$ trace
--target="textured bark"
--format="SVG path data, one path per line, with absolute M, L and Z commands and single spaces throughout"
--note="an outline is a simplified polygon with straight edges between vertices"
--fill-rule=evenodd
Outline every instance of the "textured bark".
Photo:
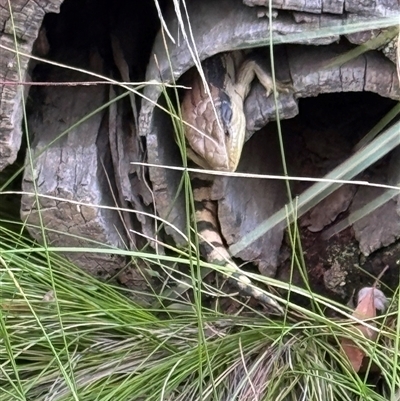
M 335 43 L 340 37 L 335 35 L 318 37 L 305 43 L 300 33 L 358 20 L 362 22 L 368 19 L 367 15 L 384 16 L 396 16 L 398 5 L 391 2 L 365 4 L 365 9 L 354 2 L 311 2 L 275 2 L 277 10 L 283 8 L 288 11 L 274 13 L 273 28 L 274 42 L 279 43 L 292 43 L 275 47 L 274 58 L 277 79 L 293 82 L 293 93 L 279 95 L 278 103 L 280 120 L 292 118 L 298 114 L 298 99 L 317 96 L 324 93 L 355 92 L 368 91 L 390 99 L 400 100 L 400 91 L 395 65 L 376 49 L 345 62 L 340 60 L 354 47 L 342 40 L 339 44 Z M 213 1 L 207 0 L 200 2 L 188 2 L 189 21 L 200 60 L 223 51 L 269 44 L 269 27 L 268 18 L 259 18 L 254 9 L 230 0 Z M 257 180 L 225 178 L 214 181 L 215 199 L 219 201 L 219 220 L 227 245 L 233 245 L 241 237 L 282 207 L 286 194 L 282 186 Z M 143 100 L 140 118 L 140 133 L 146 137 L 149 163 L 153 164 L 178 166 L 182 164 L 179 153 L 173 142 L 173 131 L 170 119 L 164 112 L 154 106 L 156 102 L 165 107 L 161 94 L 161 86 L 147 86 L 145 94 L 152 102 Z M 170 33 L 175 36 L 175 44 L 167 38 L 169 57 L 165 56 L 165 40 L 161 35 L 157 36 L 153 49 L 157 61 L 151 59 L 147 71 L 147 80 L 159 80 L 160 75 L 165 83 L 172 82 L 171 69 L 175 80 L 194 65 L 187 41 L 179 41 L 175 33 L 181 28 L 171 9 L 166 19 Z M 154 167 L 149 167 L 158 213 L 182 231 L 185 225 L 184 204 L 182 195 L 174 202 L 180 179 L 180 172 Z M 283 234 L 283 227 L 277 227 L 236 255 L 244 260 L 257 262 L 261 272 L 267 275 L 273 275 L 279 262 L 279 252 Z M 265 91 L 260 83 L 254 83 L 245 104 L 248 139 L 257 131 L 256 137 L 272 134 L 261 129 L 268 123 L 277 119 L 273 97 L 265 98 Z M 262 168 L 254 166 L 265 160 L 273 160 L 279 150 L 262 138 L 252 138 L 252 143 L 245 146 L 239 171 L 273 173 L 265 162 Z M 260 47 L 255 53 L 266 70 L 270 69 L 269 49 Z M 359 43 L 364 43 L 378 33 L 348 36 Z M 167 230 L 177 243 L 184 243 L 183 239 L 174 229 Z M 245 194 L 250 194 L 251 202 Z M 334 205 L 333 210 L 341 210 Z M 301 46 L 309 44 L 320 46 Z
M 325 13 L 342 14 L 345 12 L 353 14 L 379 16 L 397 15 L 399 7 L 398 0 L 372 0 L 360 2 L 359 0 L 349 0 L 345 1 L 325 0 L 273 0 L 272 3 L 273 8 L 285 10 L 292 10 L 318 14 Z M 244 4 L 251 7 L 260 6 L 269 7 L 269 0 L 243 0 Z
M 89 246 L 94 239 L 105 246 L 135 249 L 141 239 L 132 232 L 140 232 L 150 238 L 156 238 L 156 224 L 146 213 L 156 212 L 179 230 L 185 230 L 186 217 L 183 195 L 176 197 L 181 177 L 181 172 L 151 166 L 148 171 L 129 163 L 143 161 L 164 166 L 182 166 L 180 154 L 176 145 L 170 116 L 156 105 L 166 107 L 162 85 L 146 85 L 137 122 L 138 102 L 132 93 L 74 128 L 76 121 L 123 93 L 120 87 L 90 86 L 64 86 L 35 88 L 28 96 L 34 107 L 28 118 L 28 126 L 32 139 L 33 170 L 28 159 L 23 182 L 22 216 L 34 237 L 41 241 L 39 210 L 47 232 L 47 239 L 55 246 Z M 0 78 L 3 82 L 0 91 L 0 171 L 15 160 L 21 141 L 23 87 L 7 83 L 28 80 L 32 72 L 34 80 L 74 82 L 98 79 L 86 74 L 35 62 L 29 65 L 29 55 L 35 53 L 53 61 L 89 70 L 126 82 L 143 80 L 167 83 L 177 80 L 194 65 L 189 47 L 195 46 L 201 60 L 220 52 L 248 48 L 258 48 L 253 52 L 265 69 L 270 69 L 270 30 L 267 0 L 187 0 L 191 30 L 190 35 L 184 13 L 184 34 L 171 5 L 165 14 L 167 31 L 156 33 L 160 25 L 152 2 L 100 2 L 96 0 L 64 1 L 59 19 L 54 15 L 41 27 L 46 13 L 59 13 L 61 0 L 12 1 L 14 26 L 11 20 L 7 1 L 0 0 Z M 330 93 L 372 92 L 386 99 L 400 100 L 399 86 L 395 64 L 397 39 L 344 63 L 341 58 L 358 44 L 362 44 L 390 31 L 399 12 L 398 0 L 358 1 L 306 0 L 273 1 L 272 30 L 274 45 L 274 63 L 277 79 L 292 82 L 293 92 L 278 97 L 278 118 L 289 121 L 299 115 L 299 99 Z M 283 206 L 287 198 L 286 189 L 280 181 L 224 177 L 215 179 L 212 195 L 218 203 L 220 226 L 227 245 L 232 245 Z M 267 98 L 261 85 L 255 81 L 245 104 L 248 138 L 238 171 L 268 174 L 282 174 L 275 124 L 276 112 L 272 97 Z M 394 199 L 353 227 L 362 252 L 366 255 L 394 242 L 400 236 L 398 198 Z M 292 171 L 304 175 L 323 174 L 350 154 L 340 154 L 340 145 L 328 141 L 321 151 L 324 167 L 307 172 L 298 164 L 300 148 L 314 159 L 319 157 L 312 134 L 299 139 L 307 129 L 306 123 L 301 131 L 289 123 L 289 129 L 294 134 L 286 138 Z M 285 258 L 282 251 L 283 227 L 278 226 L 235 256 L 256 263 L 263 274 L 272 276 Z M 336 194 L 312 212 L 304 225 L 315 231 L 322 230 L 341 213 L 363 206 L 376 193 L 351 190 Z M 108 255 L 68 254 L 70 258 L 93 274 L 107 278 L 115 276 L 126 260 Z M 360 32 L 347 29 L 350 22 L 367 23 L 373 17 L 381 17 L 378 30 Z M 132 269 L 120 280 L 134 288 L 146 289 L 143 279 Z M 383 174 L 386 181 L 398 183 L 398 166 L 394 162 Z M 166 231 L 179 246 L 186 242 L 175 228 L 165 227 Z M 14 25 L 18 47 L 21 54 L 19 67 L 15 56 Z M 305 40 L 303 34 L 310 31 L 316 32 L 315 39 Z M 114 205 L 126 208 L 121 214 L 114 210 Z M 335 127 L 340 115 L 330 123 Z M 326 137 L 334 136 L 328 127 Z M 360 127 L 348 131 L 349 136 Z M 32 194 L 36 189 L 39 199 Z
M 390 245 L 400 238 L 400 197 L 395 191 L 391 199 L 380 206 L 358 221 L 353 226 L 355 237 L 359 243 L 360 249 L 364 256 L 368 256 L 372 253 L 382 248 Z M 388 167 L 374 172 L 371 181 L 376 182 L 383 182 L 394 185 L 399 185 L 400 181 L 400 151 L 397 147 L 392 153 Z M 350 212 L 354 212 L 360 209 L 367 204 L 375 200 L 387 191 L 380 188 L 363 187 L 358 190 L 350 209 Z
M 41 236 L 39 212 L 47 231 L 47 240 L 56 245 L 68 244 L 68 246 L 84 247 L 95 246 L 89 239 L 121 248 L 128 239 L 117 212 L 106 207 L 117 206 L 111 195 L 116 189 L 111 187 L 106 177 L 113 177 L 108 141 L 108 133 L 105 124 L 106 110 L 97 113 L 71 130 L 74 124 L 103 105 L 107 100 L 107 86 L 82 86 L 78 87 L 60 86 L 39 87 L 31 96 L 37 100 L 35 110 L 29 119 L 29 131 L 34 139 L 32 146 L 33 170 L 26 167 L 23 180 L 23 190 L 29 193 L 22 197 L 22 218 L 31 226 L 30 233 L 39 240 Z M 121 264 L 121 260 L 112 261 L 109 255 L 94 255 L 77 253 L 68 256 L 91 273 L 107 278 L 114 275 Z M 88 80 L 85 74 L 55 68 L 48 76 L 50 82 L 58 82 L 63 79 L 69 82 Z M 95 67 L 87 60 L 80 67 L 94 71 Z M 35 188 L 39 193 L 39 204 L 35 198 Z M 40 105 L 39 99 L 43 99 Z
M 116 277 L 130 288 L 145 290 L 149 281 L 123 257 L 114 255 L 113 249 L 134 249 L 145 241 L 136 237 L 135 232 L 141 232 L 150 237 L 154 237 L 153 220 L 145 215 L 151 211 L 151 194 L 143 179 L 143 168 L 130 164 L 144 160 L 143 147 L 137 133 L 137 106 L 135 96 L 131 94 L 105 108 L 105 104 L 124 93 L 121 88 L 107 85 L 74 85 L 75 82 L 100 80 L 91 73 L 107 76 L 126 82 L 143 81 L 151 42 L 157 28 L 156 12 L 146 13 L 146 6 L 109 3 L 86 0 L 80 3 L 66 1 L 59 16 L 49 14 L 40 29 L 46 11 L 56 11 L 55 2 L 51 2 L 39 12 L 33 12 L 33 4 L 28 3 L 23 11 L 29 12 L 28 17 L 20 15 L 18 6 L 13 4 L 13 14 L 17 27 L 17 34 L 24 37 L 24 51 L 30 54 L 35 37 L 31 30 L 35 28 L 39 38 L 33 47 L 39 51 L 44 59 L 90 72 L 85 74 L 66 67 L 39 62 L 29 65 L 29 76 L 26 61 L 23 65 L 23 79 L 37 81 L 62 84 L 33 86 L 29 94 L 28 126 L 31 152 L 27 156 L 22 186 L 26 194 L 22 197 L 21 216 L 34 238 L 43 243 L 41 224 L 45 227 L 46 241 L 54 246 L 84 248 L 110 248 L 110 253 L 69 252 L 66 256 L 90 273 L 104 279 Z M 12 120 L 1 120 L 9 130 L 0 130 L 1 139 L 11 146 L 1 146 L 2 155 L 13 154 L 0 160 L 0 165 L 5 166 L 14 159 L 21 142 L 22 91 L 16 86 L 4 85 L 1 107 L 2 113 L 13 116 Z M 18 81 L 16 72 L 11 73 L 3 68 L 9 81 Z M 8 37 L 11 38 L 10 22 L 4 19 Z M 25 24 L 29 24 L 28 34 L 20 34 Z M 1 61 L 12 67 L 10 59 L 2 57 Z M 36 18 L 32 21 L 29 14 L 34 14 Z M 115 210 L 124 206 L 125 211 Z M 143 40 L 149 34 L 150 41 Z
M 281 119 L 289 119 L 298 114 L 297 99 L 317 96 L 324 93 L 355 92 L 366 91 L 375 93 L 381 96 L 396 100 L 400 99 L 400 92 L 395 65 L 388 60 L 378 51 L 372 51 L 352 59 L 344 64 L 340 63 L 340 56 L 346 54 L 350 46 L 333 44 L 322 48 L 318 47 L 287 46 L 285 52 L 281 51 L 275 65 L 279 65 L 279 70 L 277 74 L 277 79 L 288 80 L 289 76 L 293 83 L 294 95 L 287 94 L 280 95 L 279 100 L 281 108 L 279 112 Z M 245 107 L 247 122 L 247 128 L 250 132 L 254 132 L 265 126 L 268 122 L 276 119 L 274 101 L 272 97 L 265 98 L 265 91 L 259 82 L 253 85 L 250 93 L 245 103 Z M 264 68 L 268 69 L 268 62 L 264 59 Z M 259 107 L 253 107 L 254 103 Z
M 31 55 L 34 42 L 39 35 L 40 28 L 45 14 L 49 12 L 58 12 L 62 0 L 47 1 L 43 0 L 15 0 L 10 2 L 12 9 L 12 18 L 7 0 L 1 0 L 0 5 L 0 47 L 0 161 L 0 171 L 15 161 L 21 144 L 22 134 L 22 124 L 23 110 L 22 101 L 24 93 L 24 86 L 12 84 L 12 82 L 24 82 L 28 71 L 29 57 Z M 16 54 L 17 48 L 19 53 L 18 58 Z

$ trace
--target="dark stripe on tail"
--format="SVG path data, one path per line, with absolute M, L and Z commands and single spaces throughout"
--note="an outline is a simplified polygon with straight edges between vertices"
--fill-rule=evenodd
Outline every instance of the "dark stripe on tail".
M 204 221 L 198 221 L 197 224 L 197 230 L 200 234 L 205 231 L 208 230 L 214 231 L 215 232 L 219 234 L 218 231 L 218 227 L 215 226 L 214 222 Z
M 208 261 L 217 265 L 221 266 L 225 266 L 227 262 L 225 261 L 227 260 L 217 260 L 209 261 L 209 256 L 213 250 L 220 248 L 224 248 L 222 244 L 218 242 L 213 242 L 209 243 L 199 240 L 200 252 L 203 257 Z
M 211 209 L 212 208 L 207 207 L 207 203 L 211 202 L 209 200 L 205 201 L 207 200 L 198 201 L 200 200 L 195 200 L 194 202 L 194 206 L 196 211 L 201 212 L 205 210 L 211 213 L 215 212 Z
M 256 287 L 252 287 L 251 280 L 240 272 L 237 266 L 229 255 L 221 237 L 217 215 L 216 203 L 210 200 L 212 181 L 206 179 L 200 178 L 196 175 L 191 181 L 194 192 L 196 215 L 197 232 L 199 233 L 199 242 L 201 255 L 210 263 L 221 266 L 225 266 L 236 271 L 226 274 L 229 281 L 244 294 L 253 297 L 259 302 L 268 306 L 280 314 L 283 314 L 283 310 L 278 303 L 266 295 Z
M 194 189 L 205 188 L 209 188 L 212 186 L 213 182 L 212 180 L 199 178 L 200 177 L 194 177 L 191 181 L 192 188 Z

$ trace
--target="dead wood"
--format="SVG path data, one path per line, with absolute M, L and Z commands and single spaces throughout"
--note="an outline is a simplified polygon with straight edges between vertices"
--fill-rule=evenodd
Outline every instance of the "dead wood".
M 29 67 L 34 80 L 70 82 L 95 80 L 89 74 L 28 62 L 36 38 L 36 52 L 53 61 L 86 69 L 122 81 L 152 81 L 144 88 L 142 101 L 132 94 L 102 110 L 78 126 L 73 126 L 77 121 L 123 93 L 120 87 L 96 86 L 66 86 L 34 88 L 29 95 L 33 111 L 29 113 L 28 126 L 32 141 L 33 169 L 26 167 L 22 188 L 27 192 L 22 201 L 22 218 L 27 220 L 31 234 L 40 241 L 42 233 L 38 228 L 40 209 L 46 229 L 47 239 L 55 246 L 91 246 L 93 239 L 107 247 L 135 249 L 144 243 L 139 232 L 149 238 L 156 238 L 157 226 L 146 213 L 156 213 L 179 230 L 185 230 L 184 196 L 176 196 L 182 173 L 158 167 L 145 168 L 129 163 L 145 161 L 162 166 L 181 166 L 182 162 L 176 145 L 170 116 L 157 106 L 166 107 L 162 85 L 176 81 L 195 64 L 189 47 L 195 48 L 200 61 L 216 53 L 244 48 L 257 48 L 254 53 L 266 70 L 271 68 L 269 49 L 270 30 L 265 0 L 219 0 L 187 1 L 191 30 L 190 36 L 186 16 L 181 27 L 171 4 L 164 14 L 169 32 L 161 33 L 156 11 L 151 4 L 131 5 L 121 0 L 112 5 L 89 0 L 79 3 L 65 0 L 59 17 L 51 14 L 40 30 L 45 13 L 58 12 L 62 2 L 44 1 L 12 2 L 19 50 L 28 55 L 21 57 L 21 80 L 28 80 Z M 289 133 L 284 137 L 291 175 L 321 176 L 350 155 L 357 139 L 388 110 L 389 106 L 400 99 L 400 93 L 395 64 L 395 38 L 389 44 L 342 63 L 339 59 L 358 44 L 365 43 L 387 31 L 398 12 L 398 0 L 367 1 L 277 1 L 273 2 L 274 63 L 277 79 L 293 83 L 293 92 L 279 96 L 277 114 L 272 97 L 266 98 L 261 84 L 254 83 L 245 104 L 248 135 L 239 171 L 277 175 L 282 173 L 275 119 L 287 120 Z M 213 197 L 218 203 L 221 229 L 227 244 L 232 245 L 283 206 L 288 199 L 283 181 L 258 179 L 219 178 L 214 182 Z M 305 217 L 302 231 L 313 267 L 323 265 L 328 277 L 341 277 L 324 284 L 335 294 L 343 296 L 343 261 L 331 251 L 319 252 L 320 259 L 310 253 L 317 234 L 342 214 L 361 206 L 376 193 L 351 189 L 338 194 Z M 355 245 L 350 264 L 358 261 L 358 252 L 368 255 L 388 245 L 395 247 L 400 231 L 398 199 L 394 198 L 386 205 L 355 225 L 346 244 L 335 242 L 337 249 Z M 0 170 L 14 161 L 21 144 L 22 86 L 2 84 L 0 100 Z M 263 274 L 274 277 L 278 266 L 283 266 L 277 274 L 284 278 L 288 257 L 283 226 L 278 226 L 235 256 L 246 262 L 254 262 Z M 376 94 L 368 106 L 372 112 L 350 102 L 348 107 L 354 107 L 355 123 L 337 104 L 322 107 L 318 126 L 310 127 L 320 105 L 301 106 L 305 100 L 321 95 L 342 93 L 347 97 L 356 92 Z M 8 9 L 3 8 L 0 19 L 4 28 L 1 34 L 0 80 L 19 82 L 12 26 Z M 109 254 L 68 254 L 70 258 L 91 273 L 108 279 L 119 273 L 126 260 Z M 329 27 L 370 20 L 381 16 L 381 29 L 340 35 L 329 33 Z M 398 166 L 388 158 L 375 178 L 398 183 Z M 120 280 L 134 288 L 147 288 L 142 278 L 133 267 Z M 184 238 L 172 227 L 164 227 L 165 231 L 177 245 L 185 244 Z M 302 34 L 309 31 L 326 32 L 310 40 L 304 40 Z M 313 110 L 312 117 L 299 118 L 307 107 Z M 292 186 L 294 196 L 306 188 L 296 184 Z M 327 127 L 325 113 L 332 113 L 336 116 Z M 325 274 L 316 269 L 316 280 Z M 39 193 L 39 202 L 33 194 L 36 188 Z M 125 211 L 117 212 L 114 207 L 123 207 Z M 328 138 L 321 144 L 320 135 Z M 343 115 L 334 114 L 339 107 Z M 390 221 L 390 230 L 384 225 Z
M 360 2 L 357 0 L 340 0 L 336 1 L 328 0 L 313 0 L 309 1 L 299 0 L 273 0 L 272 5 L 273 9 L 291 10 L 304 12 L 314 14 L 328 13 L 335 14 L 342 14 L 346 12 L 350 14 L 361 15 L 370 15 L 375 17 L 382 16 L 395 15 L 397 14 L 399 5 L 397 0 L 383 0 Z M 251 7 L 259 6 L 269 8 L 269 0 L 243 0 L 244 4 Z
M 47 239 L 53 244 L 83 247 L 96 246 L 83 238 L 95 240 L 101 243 L 121 248 L 128 240 L 117 211 L 107 209 L 119 205 L 111 196 L 117 191 L 113 184 L 113 173 L 109 149 L 109 139 L 106 125 L 106 110 L 100 111 L 84 122 L 71 129 L 75 123 L 102 106 L 108 99 L 107 87 L 103 86 L 50 86 L 36 88 L 32 95 L 36 102 L 36 106 L 29 119 L 29 130 L 33 138 L 32 146 L 33 170 L 26 167 L 23 180 L 23 190 L 30 194 L 22 197 L 22 218 L 32 225 L 31 232 L 36 239 L 41 237 L 39 213 L 48 232 Z M 71 254 L 73 260 L 92 273 L 110 278 L 121 264 L 121 260 L 114 261 L 107 255 L 87 255 Z M 48 73 L 49 82 L 76 82 L 88 80 L 87 75 L 73 71 L 65 71 L 56 67 Z M 84 60 L 79 67 L 96 71 L 96 67 L 88 60 Z M 39 204 L 35 199 L 35 184 L 39 192 Z
M 23 115 L 22 100 L 24 93 L 24 86 L 12 84 L 15 82 L 24 82 L 27 76 L 29 60 L 35 40 L 38 38 L 43 19 L 46 13 L 59 11 L 62 0 L 49 1 L 21 0 L 11 2 L 13 19 L 7 2 L 3 0 L 0 4 L 0 25 L 2 29 L 0 33 L 0 131 L 0 171 L 15 161 L 21 144 L 22 134 L 22 119 Z M 16 56 L 16 48 L 20 52 L 19 57 Z
M 136 262 L 114 254 L 114 249 L 134 250 L 146 243 L 137 232 L 154 239 L 154 224 L 150 217 L 152 199 L 142 166 L 133 166 L 130 162 L 141 162 L 144 157 L 143 145 L 137 134 L 137 100 L 132 92 L 125 97 L 122 88 L 89 83 L 100 79 L 90 74 L 96 74 L 127 82 L 143 81 L 151 40 L 146 43 L 141 38 L 147 35 L 154 36 L 156 27 L 154 11 L 143 20 L 142 13 L 136 14 L 137 23 L 132 26 L 135 16 L 129 20 L 124 17 L 134 12 L 131 5 L 98 5 L 89 0 L 77 7 L 71 0 L 62 5 L 60 17 L 49 13 L 40 32 L 48 32 L 44 37 L 40 34 L 34 48 L 43 40 L 49 45 L 42 56 L 54 63 L 68 65 L 63 67 L 42 62 L 31 64 L 29 68 L 34 81 L 49 82 L 49 85 L 33 86 L 29 94 L 28 109 L 28 127 L 31 153 L 27 155 L 22 187 L 26 194 L 22 197 L 21 216 L 34 238 L 43 243 L 41 223 L 45 226 L 46 242 L 54 246 L 84 248 L 110 248 L 110 253 L 70 252 L 65 255 L 85 270 L 105 280 L 116 277 L 129 288 L 145 290 L 149 282 L 140 273 Z M 22 116 L 22 103 L 15 101 Z M 89 70 L 88 74 L 73 69 Z M 110 101 L 110 108 L 103 106 Z M 88 82 L 84 86 L 76 82 Z M 19 142 L 15 140 L 13 144 L 19 146 Z M 95 19 L 88 21 L 89 15 Z
M 280 119 L 290 119 L 298 114 L 298 99 L 317 96 L 326 93 L 369 91 L 397 101 L 400 97 L 398 81 L 394 64 L 378 51 L 371 51 L 343 64 L 337 59 L 354 47 L 342 40 L 340 44 L 333 43 L 339 37 L 327 37 L 310 42 L 321 46 L 282 45 L 276 48 L 274 57 L 277 79 L 293 82 L 293 93 L 280 95 L 278 102 Z M 222 5 L 209 1 L 189 3 L 189 15 L 193 36 L 196 40 L 196 49 L 202 59 L 219 52 L 269 42 L 268 19 L 258 18 L 252 8 L 247 9 L 236 2 L 225 0 Z M 242 236 L 279 209 L 286 197 L 284 187 L 259 180 L 222 178 L 215 181 L 214 187 L 215 199 L 219 201 L 219 217 L 221 228 L 228 245 L 232 245 Z M 143 100 L 140 124 L 141 134 L 146 136 L 149 163 L 163 165 L 181 165 L 180 156 L 173 143 L 173 134 L 169 118 L 152 103 Z M 181 212 L 184 206 L 181 197 L 172 206 L 178 187 L 180 173 L 151 166 L 150 172 L 158 213 L 180 229 L 184 229 L 185 221 Z M 188 43 L 184 42 L 176 45 L 167 40 L 169 58 L 165 58 L 164 39 L 158 35 L 152 51 L 157 55 L 157 63 L 150 61 L 147 73 L 147 80 L 157 80 L 162 77 L 164 82 L 171 82 L 170 62 L 175 80 L 193 65 Z M 340 16 L 309 14 L 303 11 L 316 11 L 294 6 L 294 2 L 288 5 L 290 10 L 302 10 L 302 13 L 293 13 L 295 22 L 285 13 L 278 12 L 274 19 L 273 32 L 278 41 L 284 42 L 287 34 L 303 31 L 342 19 L 356 19 L 358 14 Z M 261 84 L 255 82 L 245 104 L 249 137 L 258 130 L 256 136 L 273 136 L 270 129 L 261 130 L 269 122 L 277 119 L 273 97 L 267 98 Z M 283 231 L 283 227 L 275 229 L 237 255 L 243 260 L 256 262 L 264 274 L 273 275 L 279 262 L 279 254 Z M 262 137 L 246 144 L 238 171 L 276 173 L 272 167 L 278 163 L 275 156 L 280 151 Z M 149 86 L 144 93 L 153 101 L 165 102 L 160 97 L 161 87 Z M 269 50 L 260 48 L 256 55 L 266 70 L 270 69 Z M 173 12 L 167 21 L 172 33 L 179 29 Z M 177 243 L 182 243 L 182 238 L 172 230 L 167 231 Z M 261 169 L 254 166 L 263 160 L 275 160 L 269 168 L 264 162 Z M 387 15 L 394 10 L 387 4 Z

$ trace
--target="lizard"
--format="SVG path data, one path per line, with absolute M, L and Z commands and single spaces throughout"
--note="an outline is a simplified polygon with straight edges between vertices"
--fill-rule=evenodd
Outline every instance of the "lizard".
M 237 169 L 246 137 L 246 119 L 244 111 L 244 102 L 250 90 L 252 82 L 256 76 L 264 87 L 268 96 L 273 92 L 273 78 L 254 59 L 246 58 L 243 51 L 234 51 L 217 54 L 203 61 L 202 66 L 209 93 L 205 91 L 203 80 L 199 73 L 193 76 L 191 82 L 191 89 L 186 91 L 181 102 L 181 110 L 182 120 L 187 123 L 184 128 L 188 158 L 204 169 L 233 172 Z M 195 205 L 195 218 L 201 254 L 209 262 L 227 267 L 232 272 L 227 274 L 227 278 L 244 294 L 254 297 L 258 301 L 279 314 L 283 314 L 283 309 L 278 303 L 252 284 L 251 280 L 241 272 L 239 268 L 233 260 L 224 244 L 220 231 L 217 215 L 217 203 L 211 200 L 212 179 L 208 178 L 204 175 L 192 175 L 192 186 Z M 288 91 L 288 86 L 276 81 L 276 87 L 279 92 Z

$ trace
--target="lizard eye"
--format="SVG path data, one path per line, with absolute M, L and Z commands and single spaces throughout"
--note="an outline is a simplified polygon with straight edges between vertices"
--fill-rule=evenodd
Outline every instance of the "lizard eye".
M 225 126 L 226 127 L 230 125 L 232 118 L 232 109 L 230 99 L 227 95 L 227 94 L 223 92 L 220 94 L 221 102 L 220 109 L 221 117 L 222 121 Z
M 222 120 L 225 125 L 229 125 L 232 119 L 232 111 L 230 103 L 222 102 L 221 107 L 221 116 Z

